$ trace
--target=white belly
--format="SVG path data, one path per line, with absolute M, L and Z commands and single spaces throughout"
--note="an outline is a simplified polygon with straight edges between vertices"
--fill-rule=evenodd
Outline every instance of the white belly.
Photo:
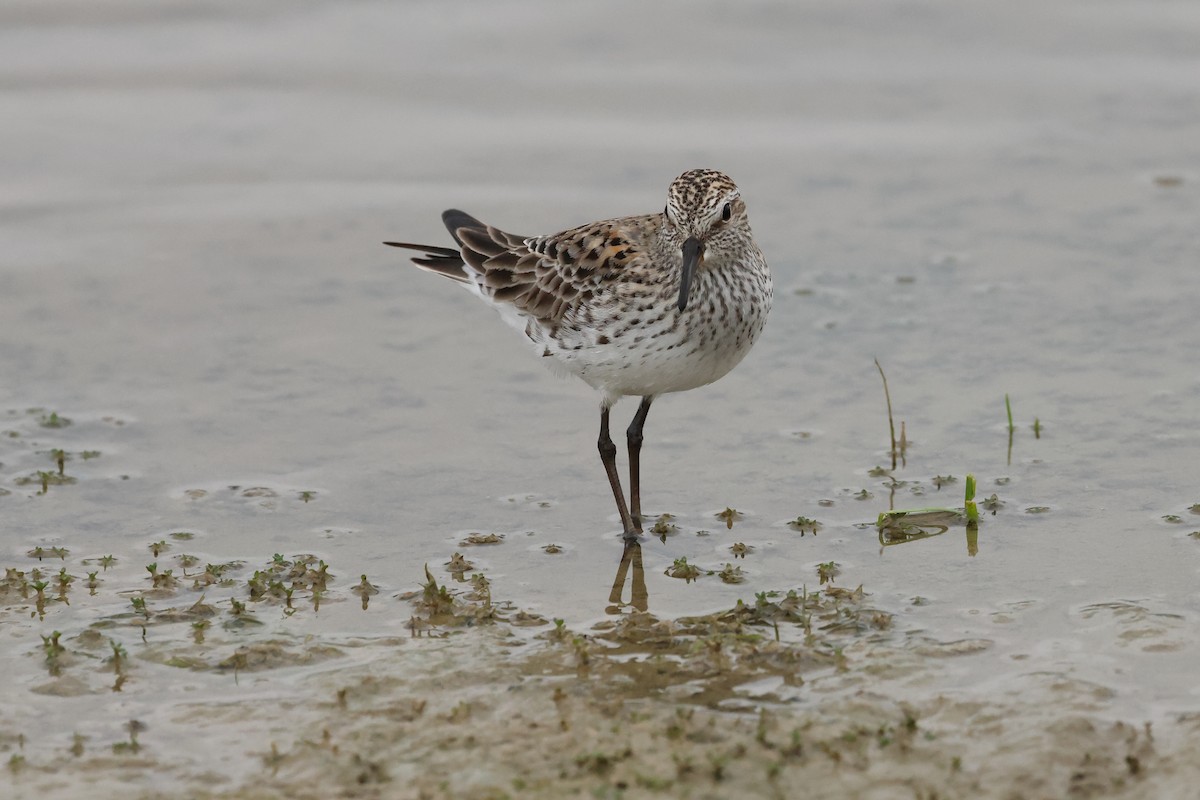
M 590 320 L 569 320 L 555 332 L 529 330 L 532 337 L 564 371 L 577 376 L 604 394 L 606 403 L 625 395 L 652 396 L 691 389 L 719 380 L 744 358 L 764 327 L 771 301 L 769 285 L 739 286 L 740 291 L 715 292 L 700 284 L 692 295 L 699 301 L 681 313 L 673 303 L 630 302 L 629 298 L 614 298 L 610 304 L 593 306 Z

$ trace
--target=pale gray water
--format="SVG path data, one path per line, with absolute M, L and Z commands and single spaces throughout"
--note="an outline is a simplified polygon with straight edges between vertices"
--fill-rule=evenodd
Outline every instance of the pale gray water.
M 938 688 L 1022 692 L 1044 671 L 1111 689 L 1095 713 L 1141 721 L 1200 708 L 1195 683 L 1200 518 L 1187 509 L 1200 501 L 1199 315 L 1200 7 L 1186 3 L 899 3 L 618 4 L 607 10 L 521 1 L 487 4 L 207 3 L 169 11 L 156 3 L 6 4 L 0 21 L 0 428 L 20 435 L 0 438 L 0 563 L 29 570 L 31 547 L 69 546 L 68 570 L 86 574 L 78 559 L 112 553 L 122 561 L 109 586 L 139 586 L 149 543 L 180 529 L 199 534 L 185 549 L 213 562 L 312 552 L 331 562 L 344 590 L 363 572 L 386 593 L 364 616 L 353 602 L 279 624 L 295 634 L 402 635 L 408 614 L 389 599 L 447 560 L 467 532 L 505 533 L 504 545 L 469 550 L 500 598 L 579 625 L 602 617 L 620 550 L 615 513 L 595 450 L 597 401 L 583 384 L 555 379 L 486 306 L 379 245 L 385 238 L 446 244 L 437 214 L 450 205 L 526 235 L 660 207 L 671 178 L 695 165 L 724 169 L 740 184 L 776 282 L 776 305 L 764 338 L 739 369 L 714 386 L 658 401 L 647 423 L 642 485 L 649 510 L 675 513 L 681 534 L 645 547 L 651 610 L 664 617 L 725 607 L 758 591 L 816 583 L 815 564 L 833 560 L 913 637 L 992 640 L 994 646 L 945 668 Z M 1007 504 L 980 528 L 978 555 L 969 556 L 961 531 L 881 551 L 874 529 L 854 527 L 887 508 L 887 490 L 866 471 L 886 461 L 887 423 L 874 357 L 883 362 L 913 449 L 898 479 L 923 481 L 925 497 L 897 492 L 897 506 L 959 505 L 966 471 Z M 39 624 L 12 605 L 3 619 L 4 728 L 78 712 L 27 691 L 44 680 L 38 634 L 76 631 L 129 601 L 102 590 L 92 605 L 55 606 Z M 719 569 L 738 540 L 754 546 L 742 586 L 664 577 L 675 557 Z M 51 465 L 48 448 L 102 453 L 67 465 L 80 482 L 39 495 L 16 480 Z M 783 524 L 801 514 L 824 522 L 820 535 L 800 537 Z M 1010 394 L 1018 428 L 1008 466 L 1003 395 Z M 33 406 L 72 418 L 71 428 L 40 429 Z M 748 515 L 728 532 L 712 516 L 728 505 Z M 929 483 L 939 473 L 960 478 L 938 494 Z M 242 497 L 247 487 L 269 487 L 278 497 Z M 634 403 L 616 411 L 622 429 Z

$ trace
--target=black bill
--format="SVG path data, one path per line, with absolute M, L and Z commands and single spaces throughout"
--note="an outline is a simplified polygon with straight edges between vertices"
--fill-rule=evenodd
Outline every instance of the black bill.
M 682 269 L 680 279 L 680 290 L 678 302 L 678 307 L 681 312 L 687 305 L 690 286 L 694 275 L 703 255 L 704 247 L 700 239 L 693 236 L 686 239 L 682 248 Z

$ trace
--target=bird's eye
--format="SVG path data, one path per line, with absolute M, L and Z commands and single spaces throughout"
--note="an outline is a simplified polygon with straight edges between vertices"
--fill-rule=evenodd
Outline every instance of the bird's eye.
M 722 219 L 727 222 L 731 219 L 732 213 L 731 203 L 726 203 L 723 208 L 722 213 Z

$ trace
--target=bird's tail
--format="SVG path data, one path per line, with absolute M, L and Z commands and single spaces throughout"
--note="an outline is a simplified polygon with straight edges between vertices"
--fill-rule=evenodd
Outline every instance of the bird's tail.
M 464 268 L 465 264 L 461 250 L 437 246 L 398 242 L 384 242 L 385 245 L 422 252 L 424 257 L 412 257 L 413 263 L 425 270 L 439 274 L 461 283 L 467 283 L 470 279 Z M 482 222 L 461 210 L 450 209 L 442 213 L 443 222 L 458 245 L 462 247 L 463 243 L 459 235 L 459 229 L 470 228 L 486 229 Z

